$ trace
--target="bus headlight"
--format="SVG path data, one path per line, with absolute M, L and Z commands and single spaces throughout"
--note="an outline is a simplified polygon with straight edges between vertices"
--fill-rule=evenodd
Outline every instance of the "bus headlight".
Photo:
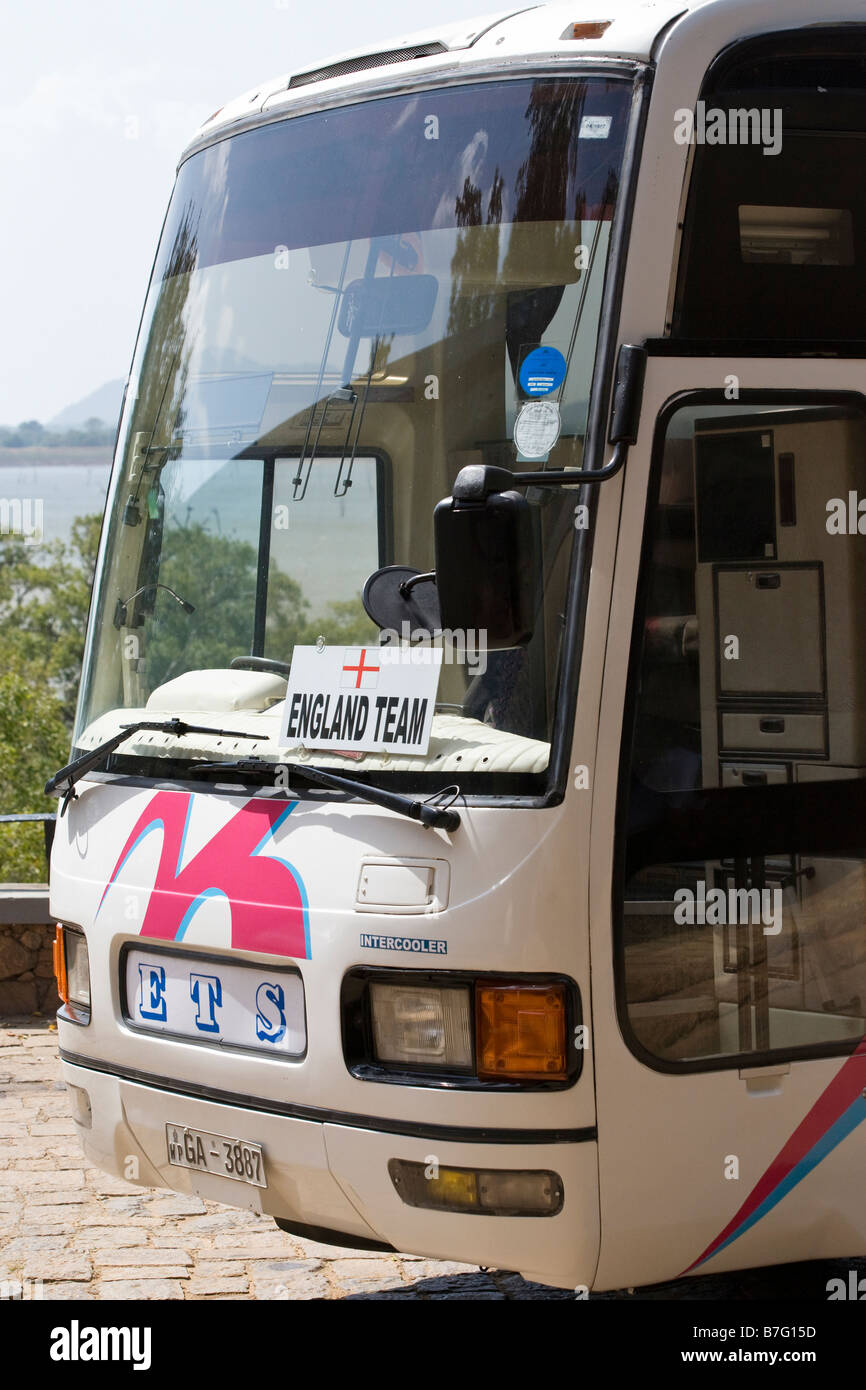
M 473 1063 L 471 994 L 468 987 L 398 984 L 372 982 L 370 989 L 371 1014 L 375 1058 L 382 1062 L 470 1069 Z
M 71 1012 L 89 1013 L 91 1000 L 90 987 L 88 947 L 83 932 L 58 925 L 54 945 L 54 965 L 58 992 L 64 1004 L 71 1008 Z
M 559 1089 L 573 1085 L 580 1073 L 587 1031 L 582 1024 L 580 995 L 574 980 L 549 974 L 499 976 L 451 970 L 405 970 L 358 966 L 345 974 L 341 990 L 341 1020 L 344 1057 L 351 1074 L 364 1080 L 476 1090 Z

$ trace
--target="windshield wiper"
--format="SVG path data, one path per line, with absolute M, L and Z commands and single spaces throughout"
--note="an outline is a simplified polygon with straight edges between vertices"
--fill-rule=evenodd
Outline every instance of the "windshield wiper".
M 260 735 L 252 733 L 217 729 L 189 724 L 176 717 L 168 720 L 156 721 L 138 721 L 124 726 L 114 735 L 93 749 L 79 756 L 56 772 L 45 785 L 44 791 L 47 796 L 61 791 L 64 795 L 61 816 L 65 814 L 69 801 L 75 798 L 74 786 L 77 781 L 133 734 L 140 731 L 153 731 L 181 736 L 189 733 L 206 734 L 228 738 L 257 739 Z
M 290 774 L 328 788 L 349 792 L 366 801 L 394 811 L 421 823 L 425 828 L 432 827 L 454 831 L 461 825 L 460 814 L 446 806 L 439 806 L 343 777 L 297 765 L 290 764 Z M 222 762 L 195 763 L 193 766 L 202 771 L 226 771 L 273 776 L 280 764 L 256 757 Z M 459 787 L 450 787 L 443 790 L 459 795 Z

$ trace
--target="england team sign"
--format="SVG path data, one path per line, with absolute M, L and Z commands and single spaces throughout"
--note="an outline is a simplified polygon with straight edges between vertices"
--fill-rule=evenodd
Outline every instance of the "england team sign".
M 284 747 L 303 745 L 309 749 L 344 751 L 425 754 L 428 748 L 443 652 L 441 648 L 393 646 L 323 648 L 300 646 L 294 648 L 279 742 Z

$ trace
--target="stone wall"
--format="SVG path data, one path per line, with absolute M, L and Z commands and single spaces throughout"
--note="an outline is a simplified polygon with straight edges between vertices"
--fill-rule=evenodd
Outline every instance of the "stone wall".
M 54 1013 L 59 1004 L 53 970 L 52 945 L 56 926 L 52 924 L 0 924 L 0 1021 L 11 1016 Z

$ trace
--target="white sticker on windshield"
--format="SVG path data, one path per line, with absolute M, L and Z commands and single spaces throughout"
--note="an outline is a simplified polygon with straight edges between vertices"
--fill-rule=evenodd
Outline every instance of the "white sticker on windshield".
M 554 402 L 534 400 L 524 404 L 517 418 L 514 429 L 514 442 L 525 459 L 536 460 L 544 458 L 559 438 L 561 426 L 561 419 L 558 406 Z
M 605 139 L 609 137 L 612 121 L 612 116 L 583 116 L 579 131 L 579 138 L 590 139 Z

